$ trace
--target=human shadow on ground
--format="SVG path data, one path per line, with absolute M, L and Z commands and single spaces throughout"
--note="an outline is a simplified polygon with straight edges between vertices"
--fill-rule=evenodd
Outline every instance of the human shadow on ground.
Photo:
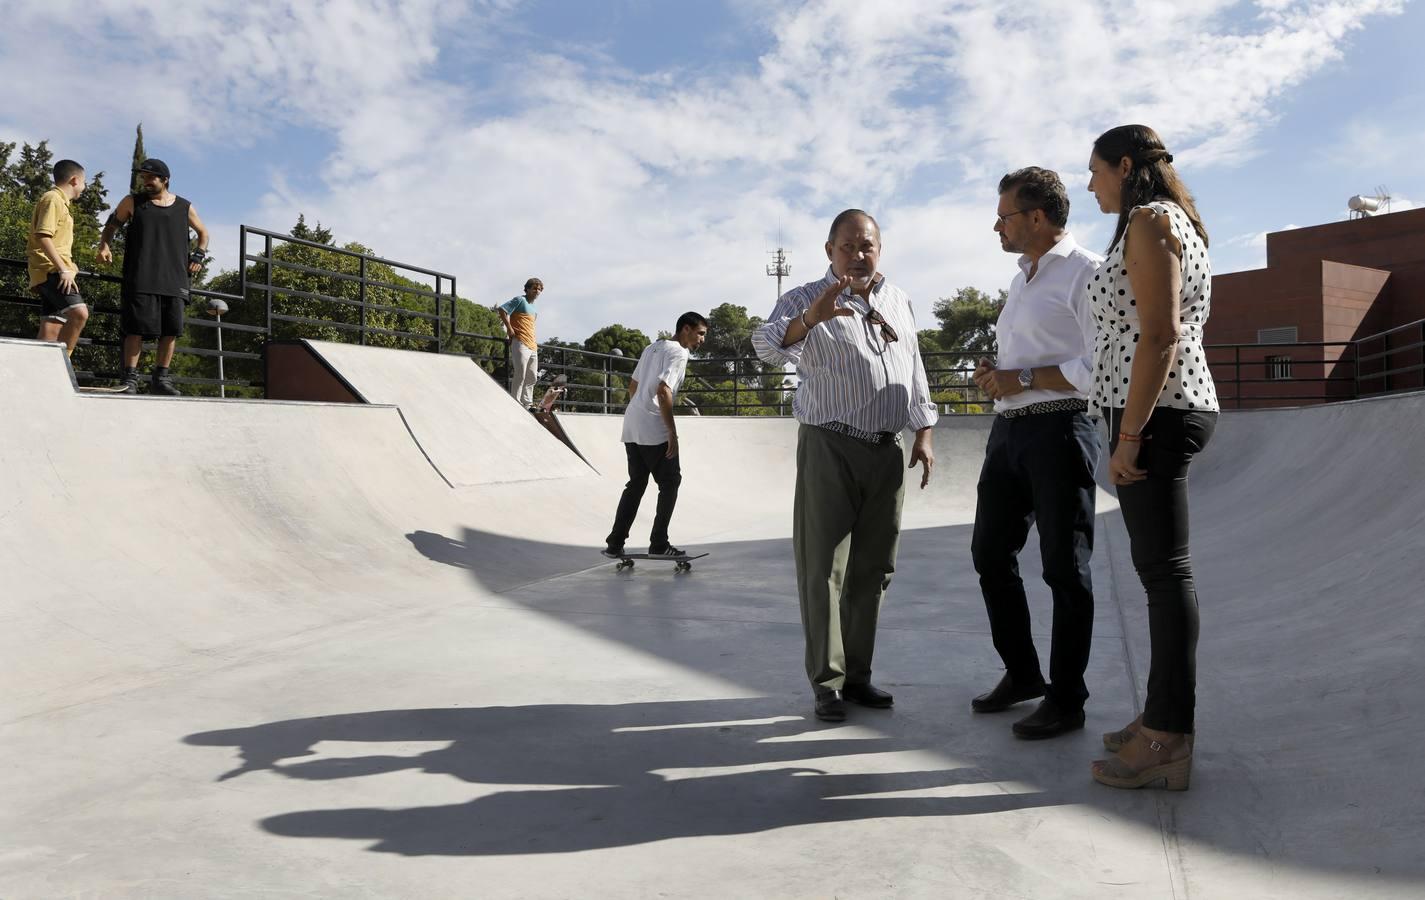
M 896 577 L 882 612 L 876 679 L 898 693 L 895 729 L 910 743 L 944 748 L 965 758 L 1014 760 L 1002 777 L 1031 779 L 1037 784 L 1069 784 L 1078 801 L 1165 831 L 1173 839 L 1248 857 L 1365 877 L 1425 880 L 1425 858 L 1418 850 L 1425 823 L 1399 785 L 1410 781 L 1409 745 L 1391 736 L 1415 732 L 1371 686 L 1419 681 L 1419 655 L 1393 660 L 1371 680 L 1356 676 L 1347 695 L 1356 710 L 1326 710 L 1313 718 L 1276 720 L 1272 728 L 1262 729 L 1260 716 L 1283 708 L 1281 692 L 1319 666 L 1361 668 L 1343 657 L 1290 659 L 1292 616 L 1276 616 L 1274 630 L 1255 624 L 1239 635 L 1210 633 L 1199 649 L 1199 673 L 1216 673 L 1199 686 L 1199 720 L 1204 724 L 1190 793 L 1118 793 L 1088 780 L 1088 760 L 1102 755 L 1092 730 L 1115 728 L 1136 712 L 1130 681 L 1092 683 L 1087 737 L 1032 750 L 1007 738 L 1005 725 L 968 714 L 968 699 L 999 676 L 969 555 L 970 525 L 950 525 L 904 531 Z M 801 642 L 789 540 L 711 543 L 712 556 L 688 577 L 649 571 L 633 578 L 596 570 L 533 582 L 502 595 L 526 608 L 676 664 L 729 679 L 757 693 L 778 694 L 798 685 Z M 1123 644 L 1133 647 L 1140 690 L 1148 659 L 1145 602 L 1117 515 L 1103 524 L 1095 574 L 1099 605 L 1093 665 L 1113 663 L 1100 674 L 1122 678 Z M 500 557 L 510 553 L 510 540 L 468 528 L 440 563 L 466 568 L 478 585 L 492 589 Z M 1205 596 L 1232 597 L 1233 585 L 1221 577 L 1242 537 L 1221 524 L 1205 521 L 1200 584 Z M 1049 604 L 1032 535 L 1020 562 L 1039 636 L 1049 624 Z M 1363 710 L 1391 724 L 1389 729 L 1367 730 L 1342 744 L 1341 730 L 1362 719 Z M 526 541 L 519 553 L 527 560 L 566 554 L 565 546 Z M 1360 811 L 1367 806 L 1392 810 L 1393 829 L 1375 829 Z M 1355 764 L 1362 740 L 1375 747 L 1369 767 Z M 1265 647 L 1278 656 L 1268 673 L 1257 668 Z M 805 712 L 806 699 L 782 703 L 781 712 Z M 1250 617 L 1248 611 L 1214 610 L 1217 619 Z M 1114 634 L 1121 623 L 1128 628 L 1125 643 Z M 1046 665 L 1049 641 L 1037 638 Z
M 430 531 L 418 530 L 405 535 L 414 548 L 431 561 L 469 570 L 486 590 L 496 593 L 541 580 L 575 572 L 599 563 L 601 558 L 596 549 L 585 546 L 536 541 L 467 528 L 461 537 L 450 537 Z
M 410 770 L 488 786 L 512 785 L 462 803 L 401 809 L 357 808 L 300 811 L 268 817 L 260 826 L 276 836 L 370 840 L 372 850 L 411 856 L 558 853 L 633 845 L 684 837 L 754 833 L 792 826 L 876 818 L 972 815 L 1083 801 L 1074 789 L 1012 793 L 999 782 L 1016 777 L 1007 771 L 952 765 L 942 769 L 875 772 L 888 766 L 885 753 L 917 749 L 900 738 L 840 738 L 813 730 L 775 697 L 598 705 L 560 704 L 486 708 L 393 710 L 324 716 L 190 735 L 190 745 L 238 748 L 243 764 L 222 777 L 229 780 L 264 770 L 295 779 L 322 781 L 363 777 Z M 363 756 L 304 760 L 324 741 L 371 743 L 374 752 Z M 448 742 L 446 746 L 410 758 L 381 752 L 404 742 Z M 860 795 L 953 789 L 961 796 L 879 797 Z

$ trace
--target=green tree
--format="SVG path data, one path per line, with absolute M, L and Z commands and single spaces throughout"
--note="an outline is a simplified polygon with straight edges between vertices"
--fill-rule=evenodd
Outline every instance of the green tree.
M 760 317 L 749 315 L 747 307 L 731 303 L 723 303 L 712 309 L 708 315 L 709 323 L 708 335 L 701 349 L 701 357 L 709 359 L 726 359 L 756 357 L 751 341 L 751 334 L 764 323 Z
M 636 360 L 651 341 L 642 331 L 619 324 L 613 324 L 601 328 L 583 342 L 583 349 L 597 353 L 611 354 L 616 347 L 625 358 Z
M 141 191 L 143 182 L 139 174 L 139 166 L 147 159 L 143 139 L 142 124 L 138 123 L 136 130 L 136 139 L 134 147 L 131 170 L 130 193 L 137 196 Z
M 1001 289 L 995 297 L 972 287 L 963 287 L 950 297 L 937 300 L 932 311 L 941 324 L 937 332 L 923 331 L 918 335 L 934 400 L 965 412 L 983 412 L 989 408 L 989 401 L 973 383 L 970 376 L 978 358 L 995 353 L 995 324 L 1007 298 L 1007 291 Z M 935 335 L 935 349 L 927 349 L 929 335 Z
M 993 297 L 973 287 L 963 287 L 950 297 L 937 299 L 933 307 L 933 313 L 940 323 L 940 345 L 943 350 L 990 353 L 994 351 L 994 325 L 1007 299 L 1007 291 L 1001 290 Z

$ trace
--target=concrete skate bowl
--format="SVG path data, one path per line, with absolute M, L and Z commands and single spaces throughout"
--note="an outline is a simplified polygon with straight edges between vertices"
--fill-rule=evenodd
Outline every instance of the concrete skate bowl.
M 967 549 L 986 420 L 948 420 L 937 430 L 937 475 L 928 491 L 909 490 L 899 569 L 882 617 L 876 679 L 897 693 L 897 708 L 828 729 L 809 720 L 788 535 L 795 424 L 782 420 L 682 419 L 684 481 L 673 538 L 712 553 L 687 576 L 647 563 L 619 576 L 596 553 L 624 479 L 616 418 L 562 416 L 588 467 L 485 378 L 437 356 L 315 346 L 368 401 L 365 405 L 78 396 L 56 347 L 0 341 L 0 400 L 5 414 L 0 539 L 7 584 L 0 596 L 5 808 L 0 814 L 0 896 L 227 896 L 238 890 L 326 895 L 669 896 L 1418 896 L 1425 883 L 1425 830 L 1412 748 L 1421 731 L 1418 593 L 1422 396 L 1301 410 L 1228 414 L 1193 473 L 1194 537 L 1202 610 L 1198 756 L 1192 791 L 1179 795 L 1111 792 L 1086 777 L 1099 732 L 1123 724 L 1140 705 L 1148 657 L 1143 603 L 1111 496 L 1103 494 L 1095 575 L 1099 608 L 1086 732 L 1043 744 L 1013 741 L 1006 717 L 972 717 L 967 700 L 999 676 Z M 1022 560 L 1041 633 L 1049 610 L 1032 541 Z M 647 534 L 651 492 L 633 538 Z

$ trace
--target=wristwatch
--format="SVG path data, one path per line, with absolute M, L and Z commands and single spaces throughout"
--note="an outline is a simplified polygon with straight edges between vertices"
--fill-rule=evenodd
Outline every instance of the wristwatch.
M 1025 368 L 1020 371 L 1018 375 L 1018 382 L 1022 389 L 1027 391 L 1031 389 L 1033 380 L 1033 372 L 1032 368 Z

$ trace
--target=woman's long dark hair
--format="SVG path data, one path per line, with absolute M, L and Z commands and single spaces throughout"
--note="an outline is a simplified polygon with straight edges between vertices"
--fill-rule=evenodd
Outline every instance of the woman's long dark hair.
M 1104 162 L 1116 167 L 1125 156 L 1131 160 L 1132 168 L 1122 182 L 1122 203 L 1110 250 L 1121 240 L 1129 221 L 1129 213 L 1133 208 L 1161 199 L 1172 201 L 1183 209 L 1205 246 L 1209 243 L 1208 234 L 1198 214 L 1191 194 L 1172 166 L 1173 156 L 1166 149 L 1159 135 L 1147 125 L 1121 125 L 1105 132 L 1093 144 L 1093 154 Z

